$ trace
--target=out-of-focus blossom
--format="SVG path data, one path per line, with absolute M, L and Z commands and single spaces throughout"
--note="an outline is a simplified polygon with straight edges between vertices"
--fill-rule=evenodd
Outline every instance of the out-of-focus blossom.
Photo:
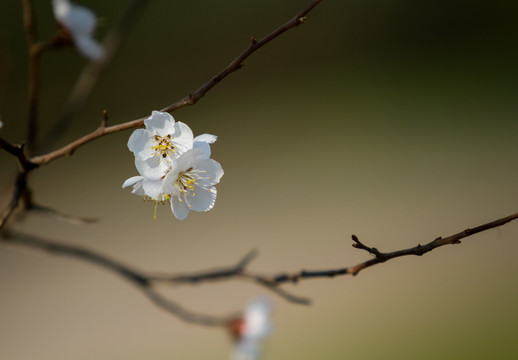
M 242 317 L 233 320 L 228 323 L 228 328 L 235 341 L 234 347 L 231 356 L 231 360 L 256 360 L 260 359 L 262 352 L 262 341 L 273 331 L 273 325 L 271 321 L 271 316 L 272 304 L 270 300 L 266 298 L 259 298 L 252 302 L 246 309 Z
M 84 7 L 71 3 L 67 0 L 53 0 L 53 8 L 56 19 L 72 39 L 77 49 L 86 57 L 94 61 L 101 61 L 104 57 L 104 51 L 102 47 L 92 36 L 97 23 L 97 19 L 94 13 L 90 10 Z

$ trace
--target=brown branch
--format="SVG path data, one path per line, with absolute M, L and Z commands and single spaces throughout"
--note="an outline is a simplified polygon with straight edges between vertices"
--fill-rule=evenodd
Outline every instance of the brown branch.
M 306 16 L 313 8 L 319 4 L 322 0 L 316 0 L 286 23 L 259 41 L 253 39 L 250 45 L 245 50 L 220 72 L 199 88 L 194 92 L 186 96 L 180 100 L 162 109 L 161 111 L 168 112 L 172 112 L 185 106 L 193 105 L 215 86 L 230 74 L 240 69 L 244 61 L 256 51 L 285 32 L 305 22 Z M 52 152 L 43 155 L 32 157 L 31 162 L 39 165 L 44 164 L 66 155 L 71 155 L 78 148 L 100 137 L 124 130 L 135 128 L 143 125 L 145 117 L 120 124 L 107 127 L 101 127 L 63 147 Z
M 43 251 L 56 255 L 62 255 L 82 260 L 96 265 L 117 274 L 134 285 L 141 291 L 156 305 L 164 310 L 186 322 L 209 326 L 225 326 L 230 319 L 227 317 L 221 317 L 199 314 L 188 310 L 171 301 L 160 294 L 153 288 L 156 279 L 152 276 L 94 251 L 82 247 L 54 242 L 33 235 L 17 233 L 11 233 L 4 237 L 0 237 L 0 242 L 11 243 L 9 244 L 20 245 Z
M 27 246 L 55 254 L 70 256 L 95 264 L 116 273 L 137 286 L 142 291 L 157 305 L 185 321 L 211 326 L 219 326 L 226 323 L 227 318 L 201 315 L 183 309 L 151 289 L 153 285 L 158 283 L 183 284 L 189 283 L 196 284 L 217 280 L 240 279 L 248 280 L 265 287 L 288 301 L 299 304 L 310 304 L 309 299 L 292 295 L 280 286 L 287 283 L 297 283 L 303 279 L 330 278 L 345 275 L 355 275 L 364 269 L 377 264 L 383 263 L 389 260 L 408 255 L 422 255 L 444 245 L 459 244 L 461 239 L 468 237 L 487 230 L 501 226 L 518 218 L 518 212 L 506 217 L 472 228 L 460 232 L 445 238 L 440 237 L 424 245 L 420 245 L 410 248 L 387 253 L 380 252 L 361 243 L 357 237 L 353 235 L 353 246 L 374 254 L 374 258 L 353 266 L 326 270 L 304 270 L 293 273 L 282 273 L 271 275 L 265 275 L 248 271 L 247 267 L 256 256 L 256 252 L 252 251 L 241 259 L 236 265 L 188 274 L 172 275 L 162 275 L 148 274 L 130 267 L 94 251 L 81 247 L 53 242 L 29 235 L 18 235 L 0 239 L 0 241 L 13 244 Z

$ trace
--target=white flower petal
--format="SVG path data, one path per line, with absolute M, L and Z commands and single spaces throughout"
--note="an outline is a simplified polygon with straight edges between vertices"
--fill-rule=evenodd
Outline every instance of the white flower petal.
M 146 195 L 153 199 L 158 201 L 162 201 L 163 199 L 161 188 L 162 182 L 159 180 L 154 180 L 156 181 L 145 179 L 142 183 L 142 188 L 145 194 Z
M 201 188 L 199 186 L 195 186 L 193 191 L 194 195 L 189 196 L 185 196 L 185 200 L 189 206 L 190 210 L 201 212 L 210 210 L 214 205 L 216 200 L 217 192 L 215 188 L 213 187 L 209 189 Z
M 210 158 L 211 153 L 210 144 L 214 143 L 217 139 L 217 136 L 209 134 L 203 134 L 194 138 L 193 148 L 197 148 L 203 151 L 204 155 L 207 159 Z
M 211 154 L 211 150 L 210 145 L 206 142 L 194 142 L 193 145 L 193 149 L 200 149 L 198 150 L 202 151 L 203 155 L 204 158 L 209 159 Z
M 140 176 L 135 176 L 128 179 L 123 183 L 122 188 L 127 188 L 125 187 L 131 186 L 140 181 L 144 180 L 144 177 Z
M 192 131 L 189 126 L 181 122 L 176 122 L 175 126 L 174 139 L 174 143 L 178 148 L 181 152 L 185 152 L 193 147 L 193 135 Z
M 175 172 L 177 174 L 181 172 L 187 171 L 190 168 L 194 167 L 197 156 L 199 156 L 199 150 L 194 150 L 192 149 L 182 154 L 177 158 L 175 160 L 172 165 L 171 170 L 171 172 Z
M 163 137 L 173 133 L 174 131 L 175 120 L 174 120 L 173 116 L 166 112 L 152 111 L 152 115 L 144 121 L 145 126 L 147 131 L 152 135 L 150 136 L 157 135 Z
M 185 201 L 180 201 L 180 197 L 176 194 L 171 197 L 171 207 L 172 211 L 176 218 L 180 220 L 184 220 L 188 215 L 189 211 L 189 209 L 188 205 L 186 205 Z
M 212 159 L 203 159 L 198 161 L 196 165 L 198 169 L 206 171 L 205 177 L 198 182 L 202 186 L 210 186 L 218 183 L 223 175 L 224 172 L 220 164 L 216 161 Z
M 194 140 L 195 144 L 197 142 L 204 142 L 210 144 L 214 143 L 217 139 L 217 136 L 209 134 L 204 134 L 197 136 Z
M 136 129 L 131 135 L 128 141 L 127 145 L 129 150 L 134 153 L 135 157 L 138 157 L 144 160 L 150 158 L 153 152 L 151 149 L 152 144 L 149 136 L 147 131 L 143 129 Z
M 139 173 L 143 176 L 152 180 L 158 180 L 164 177 L 167 173 L 169 169 L 168 163 L 159 157 L 155 156 L 148 159 L 144 160 L 137 158 L 135 160 L 135 165 Z

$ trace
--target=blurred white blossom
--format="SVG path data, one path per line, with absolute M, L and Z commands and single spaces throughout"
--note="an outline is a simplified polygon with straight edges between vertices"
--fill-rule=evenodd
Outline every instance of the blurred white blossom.
M 231 355 L 231 360 L 256 360 L 260 359 L 262 352 L 262 341 L 273 331 L 273 326 L 271 319 L 272 304 L 270 300 L 266 298 L 258 298 L 247 307 L 242 317 L 234 320 L 229 323 L 229 328 L 235 340 L 233 351 Z
M 104 51 L 102 47 L 92 36 L 97 23 L 97 18 L 92 11 L 84 7 L 71 3 L 67 0 L 53 0 L 53 8 L 56 19 L 67 32 L 73 40 L 76 47 L 84 56 L 94 61 L 101 61 L 104 57 Z

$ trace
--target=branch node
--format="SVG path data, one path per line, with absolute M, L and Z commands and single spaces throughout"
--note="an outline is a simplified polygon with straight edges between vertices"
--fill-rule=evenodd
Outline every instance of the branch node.
M 100 127 L 104 129 L 107 125 L 108 121 L 108 112 L 105 108 L 102 113 L 101 125 L 102 126 Z
M 253 36 L 252 35 L 251 40 L 252 45 L 255 45 L 257 42 L 256 38 Z
M 306 16 L 301 16 L 303 17 L 299 17 L 297 20 L 299 26 L 301 24 L 305 22 L 306 22 L 307 18 Z

